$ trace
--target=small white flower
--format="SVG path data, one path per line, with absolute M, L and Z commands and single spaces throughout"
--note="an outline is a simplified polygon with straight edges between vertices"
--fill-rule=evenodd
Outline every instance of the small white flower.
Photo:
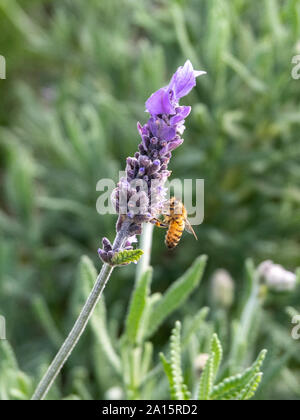
M 281 292 L 282 291 L 292 291 L 296 286 L 297 280 L 297 276 L 293 273 L 287 270 L 279 264 L 275 264 L 273 261 L 267 260 L 260 264 L 258 268 L 258 272 L 259 274 L 265 282 L 268 287 L 273 290 Z

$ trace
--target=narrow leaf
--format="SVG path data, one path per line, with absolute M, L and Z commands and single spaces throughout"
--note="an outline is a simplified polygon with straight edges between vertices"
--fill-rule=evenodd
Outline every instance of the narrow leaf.
M 214 355 L 213 362 L 213 379 L 215 380 L 216 377 L 219 370 L 220 365 L 222 360 L 223 354 L 223 352 L 222 347 L 217 335 L 215 334 L 214 333 L 211 343 L 211 351 Z
M 206 318 L 209 312 L 209 308 L 205 307 L 204 307 L 194 316 L 190 326 L 187 329 L 183 337 L 182 343 L 183 349 L 188 344 L 193 334 L 200 330 L 201 326 Z
M 130 305 L 129 310 L 126 321 L 125 335 L 131 344 L 136 344 L 139 335 L 139 331 L 141 326 L 141 322 L 145 309 L 151 281 L 152 277 L 152 268 L 148 268 L 142 276 L 140 280 L 137 284 L 133 292 Z
M 171 350 L 171 359 L 170 359 L 172 375 L 174 386 L 175 400 L 185 400 L 186 396 L 183 389 L 184 382 L 183 381 L 183 375 L 181 365 L 181 335 L 180 337 L 181 329 L 181 325 L 179 321 L 177 321 L 171 335 L 171 342 L 170 346 Z
M 91 327 L 109 362 L 116 372 L 120 374 L 121 365 L 120 360 L 116 352 L 113 347 L 107 328 L 106 321 L 106 310 L 105 305 L 104 298 L 103 295 L 101 299 L 95 308 L 93 315 L 91 318 Z M 85 296 L 86 299 L 97 277 L 97 272 L 91 260 L 87 256 L 83 256 L 80 263 L 80 276 Z
M 226 379 L 216 386 L 214 387 L 211 398 L 215 400 L 230 399 L 235 399 L 240 393 L 247 385 L 252 378 L 257 374 L 258 374 L 265 358 L 267 352 L 264 349 L 259 355 L 257 359 L 250 368 L 247 369 L 243 374 L 239 374 Z
M 222 360 L 223 352 L 222 347 L 217 335 L 215 333 L 211 339 L 210 352 L 210 356 L 208 360 L 205 365 L 203 372 L 200 379 L 198 391 L 198 400 L 209 400 L 213 389 L 214 382 L 216 378 Z
M 206 263 L 206 256 L 202 256 L 197 258 L 193 265 L 189 268 L 185 274 L 170 286 L 158 303 L 153 308 L 150 316 L 147 337 L 149 337 L 154 334 L 159 327 L 169 315 L 181 306 L 187 299 L 192 292 L 200 283 Z
M 172 373 L 171 365 L 169 361 L 166 358 L 163 353 L 160 353 L 160 359 L 162 363 L 164 370 L 169 382 L 171 398 L 173 400 L 177 399 L 175 397 L 174 385 Z
M 258 373 L 252 378 L 246 386 L 237 397 L 236 400 L 247 400 L 251 399 L 254 395 L 262 379 L 262 373 Z
M 202 400 L 202 401 L 210 399 L 210 395 L 213 387 L 214 373 L 214 360 L 216 356 L 212 351 L 209 358 L 206 363 L 200 379 L 198 391 L 198 400 Z
M 170 363 L 163 354 L 159 354 L 166 374 L 169 381 L 171 397 L 171 399 L 176 400 L 188 400 L 191 396 L 189 391 L 184 383 L 182 370 L 181 365 L 181 338 L 180 334 L 181 330 L 181 325 L 179 321 L 177 321 L 171 335 L 170 342 Z

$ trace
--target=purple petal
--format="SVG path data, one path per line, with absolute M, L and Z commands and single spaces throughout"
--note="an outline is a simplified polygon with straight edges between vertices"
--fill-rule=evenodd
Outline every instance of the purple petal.
M 133 243 L 137 243 L 138 242 L 136 236 L 134 235 L 130 237 L 126 240 L 125 244 L 125 248 L 131 249 L 133 248 L 132 245 Z
M 182 135 L 185 129 L 184 121 L 183 121 L 177 125 L 177 134 L 178 134 Z
M 170 83 L 169 88 L 174 90 L 175 94 L 177 100 L 187 95 L 192 89 L 196 84 L 196 77 L 206 73 L 201 71 L 194 71 L 193 67 L 190 61 L 188 59 L 183 66 L 179 67 L 175 74 L 173 76 Z
M 160 165 L 160 160 L 157 159 L 153 161 L 153 163 L 149 169 L 148 172 L 150 176 L 152 175 L 160 169 L 161 163 Z
M 108 251 L 107 253 L 107 257 L 109 258 L 110 261 L 112 259 L 114 255 L 114 251 Z
M 139 162 L 138 162 L 140 166 L 146 167 L 149 166 L 150 162 L 151 163 L 149 158 L 147 156 L 143 155 L 142 154 L 139 158 Z
M 179 138 L 180 139 L 177 139 L 173 141 L 168 143 L 167 150 L 169 152 L 173 151 L 175 149 L 180 146 L 183 142 L 183 139 Z
M 171 100 L 174 94 L 168 87 L 164 87 L 152 94 L 146 102 L 146 109 L 151 115 L 166 114 L 174 114 L 175 112 L 174 106 L 172 105 Z
M 159 134 L 160 134 L 159 137 L 165 139 L 166 141 L 170 141 L 171 140 L 175 137 L 176 133 L 176 128 L 172 126 L 167 126 L 169 125 L 165 124 L 164 125 L 160 127 Z
M 199 76 L 207 74 L 207 72 L 205 71 L 195 71 L 194 69 L 194 74 L 195 78 L 199 77 Z
M 172 126 L 167 125 L 163 120 L 159 119 L 155 119 L 155 121 L 152 117 L 149 121 L 149 126 L 151 131 L 154 136 L 164 140 L 168 141 L 174 138 L 176 134 L 176 128 Z
M 171 116 L 170 122 L 171 126 L 173 124 L 176 124 L 185 119 L 189 114 L 191 110 L 191 107 L 189 106 L 181 106 L 177 108 L 176 109 L 176 115 L 172 117 Z
M 109 260 L 108 256 L 106 252 L 100 248 L 98 250 L 98 254 L 102 261 L 106 263 L 110 262 L 109 261 Z
M 141 225 L 133 224 L 129 227 L 129 233 L 132 235 L 140 235 L 142 232 L 142 227 Z
M 141 124 L 140 123 L 139 121 L 137 124 L 137 128 L 140 135 L 142 136 L 143 134 L 143 128 Z
M 102 244 L 105 252 L 109 252 L 107 251 L 112 250 L 112 246 L 109 240 L 105 237 L 102 240 Z
M 144 135 L 148 135 L 148 133 L 147 125 L 146 123 L 143 127 L 138 121 L 137 126 L 137 128 L 139 132 L 139 133 L 141 136 L 142 138 Z

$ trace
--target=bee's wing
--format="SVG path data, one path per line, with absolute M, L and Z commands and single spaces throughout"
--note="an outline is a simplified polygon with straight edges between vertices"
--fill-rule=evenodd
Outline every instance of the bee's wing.
M 190 233 L 194 235 L 195 239 L 198 240 L 197 236 L 189 221 L 187 220 L 185 220 L 185 230 Z

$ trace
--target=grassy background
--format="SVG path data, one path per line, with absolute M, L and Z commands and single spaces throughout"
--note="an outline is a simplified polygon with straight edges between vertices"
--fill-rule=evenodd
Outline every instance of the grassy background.
M 230 271 L 236 282 L 236 312 L 243 287 L 244 260 L 250 256 L 257 263 L 269 258 L 293 270 L 300 265 L 300 188 L 299 108 L 300 82 L 291 78 L 291 58 L 299 52 L 300 28 L 300 5 L 298 0 L 263 0 L 259 3 L 242 0 L 159 0 L 155 1 L 139 0 L 30 0 L 0 0 L 0 52 L 7 60 L 7 79 L 0 81 L 0 311 L 7 318 L 7 334 L 23 370 L 36 377 L 48 362 L 73 322 L 79 306 L 76 277 L 80 256 L 85 253 L 100 267 L 96 251 L 103 234 L 113 239 L 115 216 L 98 216 L 94 207 L 97 199 L 96 182 L 103 177 L 115 179 L 125 165 L 125 158 L 135 152 L 138 140 L 135 121 L 145 122 L 144 101 L 151 93 L 166 82 L 176 68 L 189 58 L 196 69 L 205 69 L 209 74 L 201 78 L 185 103 L 193 105 L 193 111 L 187 122 L 184 145 L 174 153 L 170 168 L 177 178 L 205 178 L 205 223 L 196 230 L 200 239 L 196 245 L 191 237 L 185 236 L 180 246 L 172 255 L 163 246 L 163 232 L 155 232 L 152 262 L 154 267 L 154 291 L 162 291 L 190 265 L 197 255 L 206 253 L 209 260 L 204 282 L 187 307 L 176 316 L 181 319 L 210 300 L 210 275 L 216 268 L 223 267 Z M 90 354 L 86 347 L 93 337 L 87 336 L 80 344 L 64 373 L 60 389 L 64 395 L 72 391 L 77 377 L 86 382 L 93 397 L 103 398 L 107 389 L 106 383 L 95 383 Z M 134 267 L 116 271 L 106 293 L 111 330 L 119 334 L 133 282 Z M 290 328 L 290 322 L 283 309 L 288 305 L 299 306 L 300 291 L 291 295 L 269 298 L 266 311 L 274 335 L 283 341 Z M 290 379 L 281 386 L 268 388 L 262 396 L 270 398 L 298 398 L 300 386 L 299 360 L 282 362 L 283 368 L 277 376 L 278 384 L 282 383 L 282 376 Z M 156 340 L 159 348 L 166 343 L 171 323 L 164 326 Z M 263 333 L 258 348 L 263 346 Z

